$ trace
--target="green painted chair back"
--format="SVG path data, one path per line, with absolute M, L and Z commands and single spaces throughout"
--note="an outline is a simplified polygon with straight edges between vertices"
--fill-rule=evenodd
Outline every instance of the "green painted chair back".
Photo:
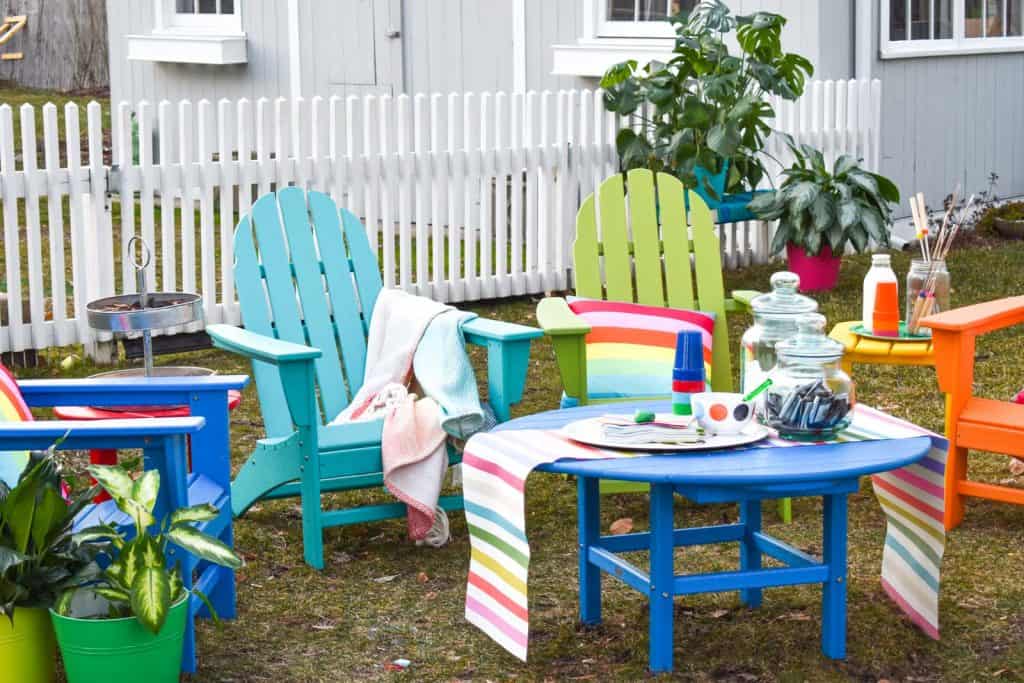
M 685 207 L 685 189 L 678 179 L 668 174 L 638 169 L 627 172 L 625 182 L 621 173 L 608 177 L 582 204 L 577 215 L 573 253 L 576 294 L 582 297 L 704 311 L 715 314 L 711 384 L 716 391 L 732 391 L 732 379 L 720 245 L 710 209 L 698 195 L 690 192 L 688 216 Z
M 322 355 L 315 362 L 321 424 L 334 418 L 347 404 L 362 382 L 365 364 L 368 323 L 382 284 L 374 255 L 361 222 L 352 212 L 338 208 L 329 196 L 292 187 L 261 197 L 238 225 L 235 236 L 235 280 L 245 327 L 256 333 L 321 349 Z M 294 431 L 279 372 L 275 366 L 257 360 L 252 363 L 268 437 L 285 437 Z

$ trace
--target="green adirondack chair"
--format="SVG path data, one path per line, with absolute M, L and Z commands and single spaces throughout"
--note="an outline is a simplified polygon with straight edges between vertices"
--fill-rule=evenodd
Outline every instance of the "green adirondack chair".
M 380 445 L 383 420 L 337 425 L 327 424 L 343 409 L 362 383 L 366 354 L 366 336 L 382 281 L 364 226 L 354 214 L 338 208 L 329 196 L 292 187 L 261 197 L 236 227 L 234 276 L 245 329 L 227 325 L 209 325 L 207 331 L 216 346 L 251 358 L 266 432 L 232 483 L 232 510 L 237 517 L 260 499 L 301 496 L 305 562 L 323 569 L 323 528 L 405 516 L 406 505 L 397 503 L 324 511 L 320 500 L 323 493 L 381 486 L 383 482 Z M 463 326 L 467 342 L 488 348 L 488 398 L 499 420 L 508 420 L 510 406 L 522 399 L 531 341 L 542 333 L 534 328 L 478 318 Z M 462 496 L 447 496 L 440 503 L 449 510 L 462 508 Z M 450 451 L 449 463 L 458 463 L 460 455 Z
M 731 298 L 725 297 L 719 240 L 716 236 L 712 212 L 696 193 L 688 194 L 690 234 L 687 229 L 686 193 L 680 181 L 669 174 L 637 169 L 627 172 L 625 184 L 621 173 L 605 179 L 594 193 L 584 200 L 577 214 L 573 259 L 576 294 L 582 297 L 704 311 L 716 313 L 713 337 L 711 385 L 718 391 L 733 391 L 732 369 L 726 312 L 748 310 L 750 300 L 759 293 L 752 291 L 734 291 Z M 580 403 L 609 402 L 622 399 L 593 399 L 588 396 L 585 339 L 591 328 L 570 309 L 564 298 L 545 298 L 537 307 L 538 322 L 552 341 L 566 396 Z M 602 482 L 603 493 L 642 491 L 647 488 L 626 482 Z M 790 521 L 789 499 L 780 502 L 780 516 Z

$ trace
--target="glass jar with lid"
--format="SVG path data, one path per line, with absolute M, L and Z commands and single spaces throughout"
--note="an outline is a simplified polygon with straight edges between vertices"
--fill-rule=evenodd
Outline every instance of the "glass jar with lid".
M 797 334 L 777 344 L 778 366 L 772 374 L 772 384 L 767 390 L 763 406 L 762 420 L 786 438 L 804 440 L 819 440 L 831 438 L 849 425 L 851 412 L 855 402 L 855 391 L 852 379 L 840 368 L 844 349 L 842 344 L 825 336 L 825 317 L 817 313 L 800 316 L 797 322 Z
M 800 279 L 796 273 L 781 271 L 773 274 L 770 279 L 771 291 L 754 298 L 751 303 L 754 323 L 742 336 L 740 348 L 740 360 L 741 390 L 746 393 L 756 388 L 776 365 L 776 343 L 794 335 L 797 331 L 796 320 L 800 315 L 818 311 L 818 303 L 809 297 L 798 294 Z

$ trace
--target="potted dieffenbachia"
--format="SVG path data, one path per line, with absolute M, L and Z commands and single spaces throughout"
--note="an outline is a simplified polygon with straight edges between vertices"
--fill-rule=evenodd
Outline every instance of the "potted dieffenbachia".
M 779 222 L 770 247 L 773 253 L 787 252 L 790 270 L 800 275 L 801 289 L 807 291 L 832 289 L 837 282 L 842 254 L 850 243 L 858 253 L 867 250 L 873 242 L 882 247 L 889 245 L 892 205 L 899 203 L 899 190 L 888 178 L 862 169 L 856 157 L 841 155 L 829 169 L 820 151 L 806 144 L 798 145 L 788 136 L 783 136 L 794 157 L 792 166 L 782 172 L 784 179 L 777 190 L 759 195 L 749 204 L 749 210 L 762 220 Z
M 241 559 L 224 543 L 198 530 L 193 524 L 215 519 L 219 511 L 209 503 L 175 510 L 159 521 L 153 517 L 161 479 L 157 470 L 146 470 L 135 481 L 119 467 L 91 466 L 88 470 L 134 527 L 130 533 L 108 525 L 95 526 L 73 536 L 81 544 L 98 544 L 110 556 L 110 562 L 97 578 L 63 593 L 51 614 L 69 683 L 105 680 L 145 680 L 149 683 L 178 681 L 190 595 L 198 595 L 213 614 L 213 607 L 200 591 L 186 588 L 178 565 L 168 568 L 167 550 L 170 543 L 204 561 L 233 568 L 241 567 Z
M 48 611 L 66 589 L 94 576 L 98 569 L 94 561 L 94 548 L 80 545 L 72 534 L 73 519 L 90 502 L 91 492 L 83 492 L 70 501 L 64 498 L 59 470 L 50 451 L 31 454 L 29 462 L 12 488 L 0 479 L 0 678 L 21 683 L 47 683 L 55 677 L 56 647 Z

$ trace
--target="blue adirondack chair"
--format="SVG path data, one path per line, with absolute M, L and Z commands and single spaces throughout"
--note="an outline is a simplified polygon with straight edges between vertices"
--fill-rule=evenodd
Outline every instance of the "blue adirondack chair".
M 232 482 L 232 503 L 237 516 L 261 499 L 301 496 L 304 558 L 314 568 L 323 568 L 323 532 L 325 528 L 405 516 L 405 504 L 397 503 L 324 511 L 321 502 L 321 493 L 382 486 L 381 420 L 338 425 L 327 424 L 344 408 L 361 385 L 364 373 L 367 332 L 382 281 L 364 226 L 350 211 L 340 210 L 329 196 L 292 187 L 261 197 L 236 227 L 234 275 L 245 329 L 220 324 L 206 327 L 216 346 L 251 358 L 267 434 Z M 531 327 L 476 318 L 462 327 L 467 341 L 488 348 L 488 399 L 499 420 L 508 420 L 510 407 L 522 398 L 531 341 L 542 333 Z M 444 509 L 462 509 L 461 495 L 441 498 Z M 460 455 L 450 451 L 449 463 L 458 463 Z
M 228 414 L 227 390 L 243 388 L 247 382 L 246 376 L 216 376 L 195 378 L 26 380 L 17 384 L 28 407 L 156 405 L 189 405 L 191 417 L 169 418 L 100 420 L 91 422 L 55 420 L 28 422 L 0 422 L 0 451 L 44 450 L 66 435 L 59 449 L 142 449 L 145 468 L 161 471 L 161 487 L 155 511 L 157 520 L 181 506 L 210 503 L 222 511 L 215 519 L 196 524 L 199 529 L 233 546 L 230 509 Z M 211 566 L 176 548 L 169 558 L 169 563 L 181 562 L 183 579 L 187 587 L 195 586 L 207 595 L 220 618 L 235 618 L 235 573 L 225 567 Z M 116 525 L 127 522 L 112 500 L 85 508 L 76 520 L 77 529 L 104 522 Z M 182 656 L 182 672 L 193 673 L 196 669 L 194 622 L 188 619 Z M 195 596 L 190 602 L 190 617 L 209 616 L 208 608 Z M 190 439 L 195 456 L 189 472 L 186 439 Z

